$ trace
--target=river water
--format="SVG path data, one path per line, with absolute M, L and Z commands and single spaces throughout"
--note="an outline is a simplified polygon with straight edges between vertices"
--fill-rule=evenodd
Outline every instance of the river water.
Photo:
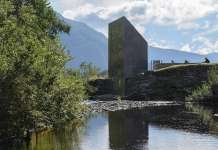
M 24 143 L 20 146 L 11 144 L 3 146 L 3 145 L 0 146 L 0 150 L 218 150 L 218 119 L 214 114 L 218 113 L 217 109 L 218 107 L 210 108 L 212 107 L 189 106 L 188 109 L 181 106 L 164 106 L 162 107 L 154 107 L 143 109 L 113 112 L 97 113 L 89 116 L 82 125 L 76 127 L 69 125 L 61 129 L 41 133 L 37 135 L 33 135 L 32 139 L 30 143 Z

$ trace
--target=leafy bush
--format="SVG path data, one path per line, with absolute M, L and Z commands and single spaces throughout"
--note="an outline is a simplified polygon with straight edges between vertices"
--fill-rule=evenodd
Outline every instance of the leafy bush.
M 206 57 L 204 63 L 210 63 L 210 60 L 207 58 Z
M 58 36 L 60 32 L 69 32 L 69 27 L 56 18 L 56 14 L 49 5 L 46 0 L 32 0 L 28 1 L 24 0 L 1 0 L 0 3 L 0 84 L 0 98 L 1 102 L 0 109 L 0 138 L 17 137 L 22 137 L 27 130 L 42 128 L 46 126 L 53 126 L 59 123 L 73 119 L 78 118 L 78 114 L 81 110 L 80 100 L 85 99 L 84 80 L 72 74 L 68 74 L 65 65 L 69 58 L 65 53 Z
M 187 64 L 190 62 L 187 60 L 185 60 L 184 63 Z
M 96 79 L 99 77 L 100 73 L 100 69 L 91 63 L 89 63 L 83 62 L 82 64 L 81 62 L 80 69 L 80 74 L 83 79 L 89 81 L 87 80 Z
M 186 96 L 186 101 L 200 101 L 205 99 L 206 98 L 213 96 L 212 88 L 213 86 L 218 84 L 218 67 L 216 66 L 214 66 L 209 70 L 208 75 L 208 81 L 198 88 L 192 92 L 192 94 L 187 97 Z

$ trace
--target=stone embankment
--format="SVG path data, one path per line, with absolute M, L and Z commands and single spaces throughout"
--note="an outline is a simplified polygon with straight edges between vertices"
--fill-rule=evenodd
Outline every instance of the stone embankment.
M 140 74 L 134 77 L 126 79 L 126 84 L 125 88 L 126 96 L 121 99 L 124 99 L 140 101 L 184 101 L 185 97 L 191 94 L 193 90 L 194 90 L 200 86 L 208 80 L 208 71 L 213 67 L 218 66 L 217 64 L 185 64 L 183 65 L 173 66 L 171 67 L 152 72 L 145 72 L 144 74 Z M 112 81 L 110 79 L 98 80 L 100 79 L 90 82 L 91 86 L 95 87 L 95 91 L 90 95 L 95 99 L 101 99 L 104 94 L 103 99 L 109 99 L 111 98 L 104 97 L 105 95 L 114 94 L 113 91 Z M 213 92 L 218 94 L 218 90 L 216 91 Z
M 178 106 L 182 105 L 182 103 L 171 101 L 133 101 L 125 100 L 117 101 L 119 100 L 107 101 L 93 101 L 87 100 L 89 101 L 85 101 L 84 104 L 87 105 L 90 112 L 96 112 L 111 111 L 115 111 L 131 109 L 140 108 L 152 107 L 167 106 Z

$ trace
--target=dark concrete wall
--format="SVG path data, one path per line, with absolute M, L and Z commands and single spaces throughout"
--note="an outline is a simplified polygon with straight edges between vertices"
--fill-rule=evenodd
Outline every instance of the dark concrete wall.
M 123 69 L 124 63 L 124 50 L 123 52 L 124 44 L 123 46 L 124 31 L 122 19 L 118 20 L 117 20 L 109 24 L 109 42 L 108 40 L 109 49 L 108 53 L 109 59 L 108 58 L 109 62 L 108 63 L 109 77 L 113 78 L 116 77 L 123 77 L 124 75 Z
M 148 47 L 147 43 L 144 39 L 137 31 L 134 27 L 125 17 L 122 17 L 117 20 L 109 24 L 109 61 L 108 65 L 109 73 L 109 77 L 113 80 L 114 84 L 114 88 L 117 93 L 123 95 L 125 94 L 125 79 L 131 77 L 132 77 L 140 73 L 147 71 L 148 61 L 148 56 L 147 51 Z
M 109 24 L 109 47 L 109 55 L 108 53 L 109 59 L 107 60 L 109 60 L 108 64 L 109 76 L 113 81 L 113 85 L 114 91 L 117 95 L 118 94 L 124 95 L 124 90 L 125 92 L 124 86 L 125 88 L 124 71 L 124 43 L 123 45 L 124 37 L 124 28 L 123 19 L 121 18 Z
M 148 56 L 147 51 L 148 47 L 147 43 L 144 38 L 140 35 L 134 27 L 128 20 L 124 19 L 124 49 L 123 47 L 124 53 L 124 76 L 125 78 L 132 77 L 140 73 L 147 71 L 148 65 Z
M 126 83 L 126 92 L 127 98 L 125 99 L 138 100 L 153 101 L 157 100 L 164 101 L 184 101 L 186 96 L 190 95 L 192 92 L 208 80 L 208 72 L 211 68 L 215 66 L 216 65 L 197 64 L 199 65 L 193 64 L 188 64 L 186 65 L 169 68 L 164 69 L 159 71 L 151 72 L 147 72 L 147 73 L 143 75 L 139 75 L 132 78 L 129 78 Z
M 101 95 L 110 94 L 114 93 L 113 88 L 113 84 L 111 79 L 95 79 L 97 80 L 92 80 L 88 82 L 90 88 L 88 88 L 88 94 L 92 97 L 96 97 L 94 96 Z
M 109 112 L 109 136 L 110 148 L 113 149 L 134 149 L 135 146 L 139 147 L 139 149 L 143 149 L 143 147 L 147 145 L 148 135 L 148 120 L 146 120 L 146 116 L 141 112 L 139 111 L 130 110 L 126 111 Z
M 148 47 L 147 43 L 144 39 L 137 31 L 131 23 L 124 17 L 121 18 L 109 24 L 109 77 L 114 78 L 118 77 L 127 78 L 143 72 L 147 70 L 148 60 L 148 56 L 147 51 Z
M 157 101 L 184 101 L 186 97 L 190 95 L 193 91 L 201 86 L 208 81 L 209 76 L 209 71 L 215 67 L 218 68 L 218 64 L 185 64 L 178 66 L 174 66 L 157 71 L 153 71 L 147 72 L 143 75 L 141 74 L 125 80 L 125 95 L 124 99 L 128 100 Z M 110 89 L 112 80 L 108 79 L 103 79 L 108 81 L 104 81 L 100 84 L 91 84 L 101 92 L 96 91 L 96 94 L 112 94 L 113 90 Z M 218 98 L 218 85 L 212 86 L 212 98 L 217 101 Z M 112 98 L 109 97 L 108 100 L 111 100 Z M 210 102 L 214 101 L 211 98 Z M 109 85 L 105 83 L 111 83 Z

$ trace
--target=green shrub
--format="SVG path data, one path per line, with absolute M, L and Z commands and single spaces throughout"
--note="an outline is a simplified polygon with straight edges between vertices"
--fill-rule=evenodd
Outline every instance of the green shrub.
M 26 1 L 22 0 L 18 1 L 14 0 L 1 0 L 0 3 L 0 98 L 1 102 L 0 109 L 0 139 L 14 137 L 23 137 L 26 130 L 42 128 L 46 126 L 53 126 L 61 122 L 77 118 L 81 108 L 80 101 L 85 98 L 85 91 L 83 79 L 80 78 L 75 75 L 69 75 L 65 67 L 66 62 L 69 60 L 69 56 L 64 53 L 64 50 L 60 43 L 59 37 L 59 33 L 69 31 L 69 27 L 60 21 L 56 16 L 56 14 L 48 4 L 48 0 L 42 0 Z
M 205 99 L 206 98 L 213 96 L 212 87 L 217 84 L 218 84 L 218 68 L 217 66 L 213 66 L 209 71 L 208 74 L 208 78 L 207 82 L 203 84 L 199 87 L 193 91 L 192 90 L 192 94 L 186 97 L 186 101 L 201 101 Z

